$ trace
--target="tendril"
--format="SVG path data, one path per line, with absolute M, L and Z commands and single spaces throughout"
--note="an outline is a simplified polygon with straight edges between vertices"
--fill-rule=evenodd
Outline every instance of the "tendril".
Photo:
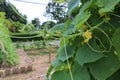
M 102 29 L 98 28 L 97 29 L 99 30 L 106 36 L 110 44 L 110 49 L 105 51 L 106 52 L 110 52 L 112 47 L 112 43 L 109 37 Z
M 110 52 L 112 47 L 112 43 L 109 37 L 102 29 L 99 28 L 97 28 L 105 22 L 103 21 L 101 22 L 95 26 L 93 27 L 91 27 L 90 31 L 94 31 L 92 30 L 97 29 L 100 31 L 105 35 L 108 40 L 110 44 L 110 48 L 111 49 L 107 50 L 104 45 L 99 38 L 95 37 L 98 41 L 99 39 L 100 44 L 102 45 L 105 50 L 102 51 L 94 49 L 89 43 L 88 41 L 87 44 L 93 51 L 100 53 L 103 52 Z M 89 24 L 89 26 L 90 26 L 90 25 Z
M 106 50 L 105 46 L 104 45 L 100 39 L 96 36 L 95 37 L 100 43 L 105 50 Z
M 94 49 L 87 41 L 87 45 L 91 48 L 90 49 L 94 51 L 94 52 L 101 53 L 106 52 L 104 50 L 102 51 Z

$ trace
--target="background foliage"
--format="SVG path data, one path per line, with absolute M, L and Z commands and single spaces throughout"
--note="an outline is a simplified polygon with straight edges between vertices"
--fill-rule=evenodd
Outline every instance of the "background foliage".
M 53 20 L 56 20 L 58 24 L 59 23 L 64 22 L 67 18 L 66 11 L 65 13 L 66 9 L 66 6 L 62 4 L 59 4 L 55 2 L 49 2 L 47 6 L 46 5 L 46 10 L 44 14 L 47 18 L 48 17 Z
M 4 0 L 2 0 L 0 6 L 0 10 L 1 12 L 5 12 L 7 14 L 5 15 L 7 19 L 10 19 L 14 21 L 18 21 L 25 24 L 27 23 L 26 16 L 21 14 L 22 13 L 18 13 L 20 12 L 15 8 L 15 6 L 8 1 Z
M 4 65 L 14 65 L 18 63 L 18 57 L 15 51 L 15 49 L 13 45 L 9 35 L 9 31 L 7 27 L 6 26 L 5 21 L 6 21 L 5 17 L 5 13 L 4 12 L 0 12 L 0 63 L 1 65 L 4 61 L 5 62 Z

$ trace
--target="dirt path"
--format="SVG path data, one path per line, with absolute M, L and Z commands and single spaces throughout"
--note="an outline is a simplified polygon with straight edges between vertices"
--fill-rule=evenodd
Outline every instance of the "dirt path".
M 49 58 L 48 53 L 47 55 L 43 55 L 43 56 L 38 55 L 30 56 L 33 62 L 35 69 L 35 71 L 25 73 L 12 75 L 10 76 L 4 77 L 0 79 L 1 80 L 45 80 L 45 72 L 46 74 L 48 67 L 49 69 L 50 63 L 49 62 Z M 53 60 L 55 58 L 55 54 L 52 54 L 51 59 Z

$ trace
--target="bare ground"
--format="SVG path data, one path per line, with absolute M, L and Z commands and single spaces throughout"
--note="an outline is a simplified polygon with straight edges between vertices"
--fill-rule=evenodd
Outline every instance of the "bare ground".
M 45 75 L 50 65 L 49 60 L 49 55 L 47 54 L 45 55 L 34 55 L 30 56 L 33 62 L 35 70 L 31 72 L 24 73 L 12 75 L 6 77 L 0 78 L 0 80 L 45 80 Z M 53 60 L 55 58 L 55 54 L 52 54 L 51 56 L 51 60 Z

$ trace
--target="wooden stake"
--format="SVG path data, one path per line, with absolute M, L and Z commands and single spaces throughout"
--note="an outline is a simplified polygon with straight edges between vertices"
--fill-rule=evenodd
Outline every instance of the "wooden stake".
M 53 45 L 49 44 L 49 63 L 51 63 L 51 58 L 52 46 Z

